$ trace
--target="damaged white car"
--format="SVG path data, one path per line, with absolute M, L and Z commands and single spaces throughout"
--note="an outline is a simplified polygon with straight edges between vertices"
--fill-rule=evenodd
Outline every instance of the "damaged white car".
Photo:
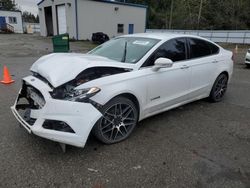
M 23 78 L 22 87 L 14 104 L 11 108 L 16 118 L 28 132 L 54 141 L 83 148 L 91 131 L 101 141 L 107 144 L 117 143 L 127 138 L 133 131 L 138 121 L 148 117 L 193 101 L 208 97 L 215 102 L 221 101 L 227 89 L 227 84 L 231 77 L 233 70 L 232 52 L 226 50 L 211 41 L 195 36 L 168 34 L 135 34 L 115 38 L 99 46 L 87 54 L 63 53 L 46 55 L 35 62 L 31 68 L 32 75 Z

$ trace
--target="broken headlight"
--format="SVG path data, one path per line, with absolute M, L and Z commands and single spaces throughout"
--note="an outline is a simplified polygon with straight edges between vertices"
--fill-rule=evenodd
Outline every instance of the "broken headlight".
M 99 92 L 100 92 L 101 89 L 97 87 L 91 87 L 93 88 L 83 89 L 74 89 L 70 91 L 66 94 L 66 98 L 65 99 L 70 101 L 83 102 L 95 95 Z

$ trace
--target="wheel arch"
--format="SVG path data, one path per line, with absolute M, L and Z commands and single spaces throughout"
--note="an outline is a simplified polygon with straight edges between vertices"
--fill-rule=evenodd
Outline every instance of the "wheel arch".
M 222 70 L 224 71 L 220 71 L 220 72 L 215 78 L 212 83 L 211 87 L 209 91 L 211 92 L 213 86 L 215 82 L 220 75 L 225 74 L 229 80 L 229 74 L 227 70 Z
M 126 130 L 125 137 L 120 140 L 112 142 L 112 141 L 109 140 L 112 138 L 113 130 L 112 131 L 111 136 L 107 136 L 110 138 L 108 140 L 107 137 L 103 136 L 103 134 L 105 134 L 100 131 L 104 129 L 100 128 L 100 121 L 101 119 L 98 120 L 92 128 L 91 132 L 92 132 L 95 137 L 102 142 L 106 144 L 111 144 L 116 143 L 122 141 L 128 137 L 129 137 L 137 123 L 140 116 L 140 105 L 138 100 L 136 96 L 130 93 L 122 93 L 113 97 L 104 105 L 108 105 L 107 103 L 111 103 L 110 105 L 118 105 L 121 100 L 129 102 L 130 106 L 129 104 L 130 107 L 132 102 L 133 103 L 137 111 L 136 118 L 134 118 L 134 121 L 131 129 L 127 131 L 127 127 L 125 130 Z M 111 129 L 115 129 L 115 127 L 119 126 L 118 130 L 120 130 L 120 126 L 124 126 L 125 128 L 125 124 L 123 125 L 115 125 L 113 121 L 109 120 L 113 125 L 113 128 L 109 129 L 108 133 L 109 131 L 110 133 Z M 110 109 L 110 106 L 104 107 L 106 106 L 103 106 L 104 108 L 102 112 L 104 117 L 105 115 L 106 110 Z M 108 126 L 110 126 L 110 123 L 108 123 Z M 128 131 L 130 131 L 129 134 L 128 133 L 127 135 Z M 119 131 L 117 131 L 116 136 L 118 132 Z M 122 118 L 122 116 L 119 117 Z M 123 122 L 123 120 L 120 121 Z M 124 134 L 121 135 L 124 136 Z M 116 137 L 115 135 L 115 137 L 114 140 Z
M 135 105 L 138 111 L 138 115 L 140 120 L 141 107 L 140 103 L 137 97 L 133 94 L 128 92 L 123 92 L 125 93 L 121 93 L 116 95 L 110 99 L 107 103 L 111 100 L 118 97 L 123 97 L 128 99 L 132 101 Z
M 226 71 L 222 71 L 217 77 L 221 75 L 221 74 L 225 74 L 227 77 L 228 78 L 229 78 L 229 74 L 228 71 L 224 70 Z
M 213 84 L 211 90 L 210 88 L 209 99 L 211 102 L 220 102 L 222 99 L 223 98 L 219 99 L 215 99 L 213 95 L 214 91 L 213 92 L 216 83 L 218 79 L 221 75 L 225 75 L 227 78 L 228 80 L 229 78 L 229 73 L 226 71 L 222 71 L 221 73 L 220 71 L 220 75 L 219 73 L 215 80 Z M 223 96 L 225 94 L 224 92 Z

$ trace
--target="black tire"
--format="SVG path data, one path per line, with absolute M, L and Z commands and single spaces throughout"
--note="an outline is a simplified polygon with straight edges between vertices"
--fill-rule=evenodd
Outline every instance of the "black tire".
M 106 144 L 112 144 L 120 142 L 128 138 L 131 134 L 136 126 L 138 119 L 138 110 L 135 105 L 132 101 L 126 98 L 122 97 L 116 97 L 111 100 L 106 104 L 104 106 L 101 111 L 102 111 L 103 116 L 97 121 L 92 131 L 95 137 L 100 141 Z
M 210 93 L 210 94 L 209 98 L 211 102 L 218 102 L 222 101 L 223 98 L 226 92 L 227 88 L 228 80 L 228 76 L 225 74 L 223 73 L 219 75 L 215 81 L 212 89 Z
M 246 67 L 249 68 L 250 68 L 250 64 L 246 64 Z

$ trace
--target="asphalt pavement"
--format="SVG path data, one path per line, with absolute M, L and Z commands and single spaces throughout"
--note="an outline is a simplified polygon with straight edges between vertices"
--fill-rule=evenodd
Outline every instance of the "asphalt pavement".
M 183 188 L 250 188 L 250 69 L 247 69 L 243 63 L 247 46 L 239 46 L 239 51 L 236 57 L 233 79 L 229 85 L 227 93 L 222 103 L 210 103 L 204 99 L 155 116 L 141 122 L 128 140 L 114 145 L 104 145 L 91 136 L 84 149 L 69 146 L 66 153 L 62 153 L 61 149 L 57 143 L 28 134 L 24 128 L 20 128 L 9 107 L 13 104 L 18 91 L 21 85 L 21 78 L 29 74 L 29 69 L 33 62 L 43 55 L 52 52 L 51 39 L 38 36 L 17 34 L 9 35 L 2 35 L 0 37 L 0 70 L 2 75 L 3 65 L 7 65 L 15 81 L 12 85 L 0 85 L 0 187 L 54 187 L 77 188 L 82 187 L 107 188 L 111 187 L 120 188 L 130 187 L 160 188 L 164 187 Z M 71 49 L 75 52 L 85 52 L 93 46 L 90 42 L 71 42 Z

